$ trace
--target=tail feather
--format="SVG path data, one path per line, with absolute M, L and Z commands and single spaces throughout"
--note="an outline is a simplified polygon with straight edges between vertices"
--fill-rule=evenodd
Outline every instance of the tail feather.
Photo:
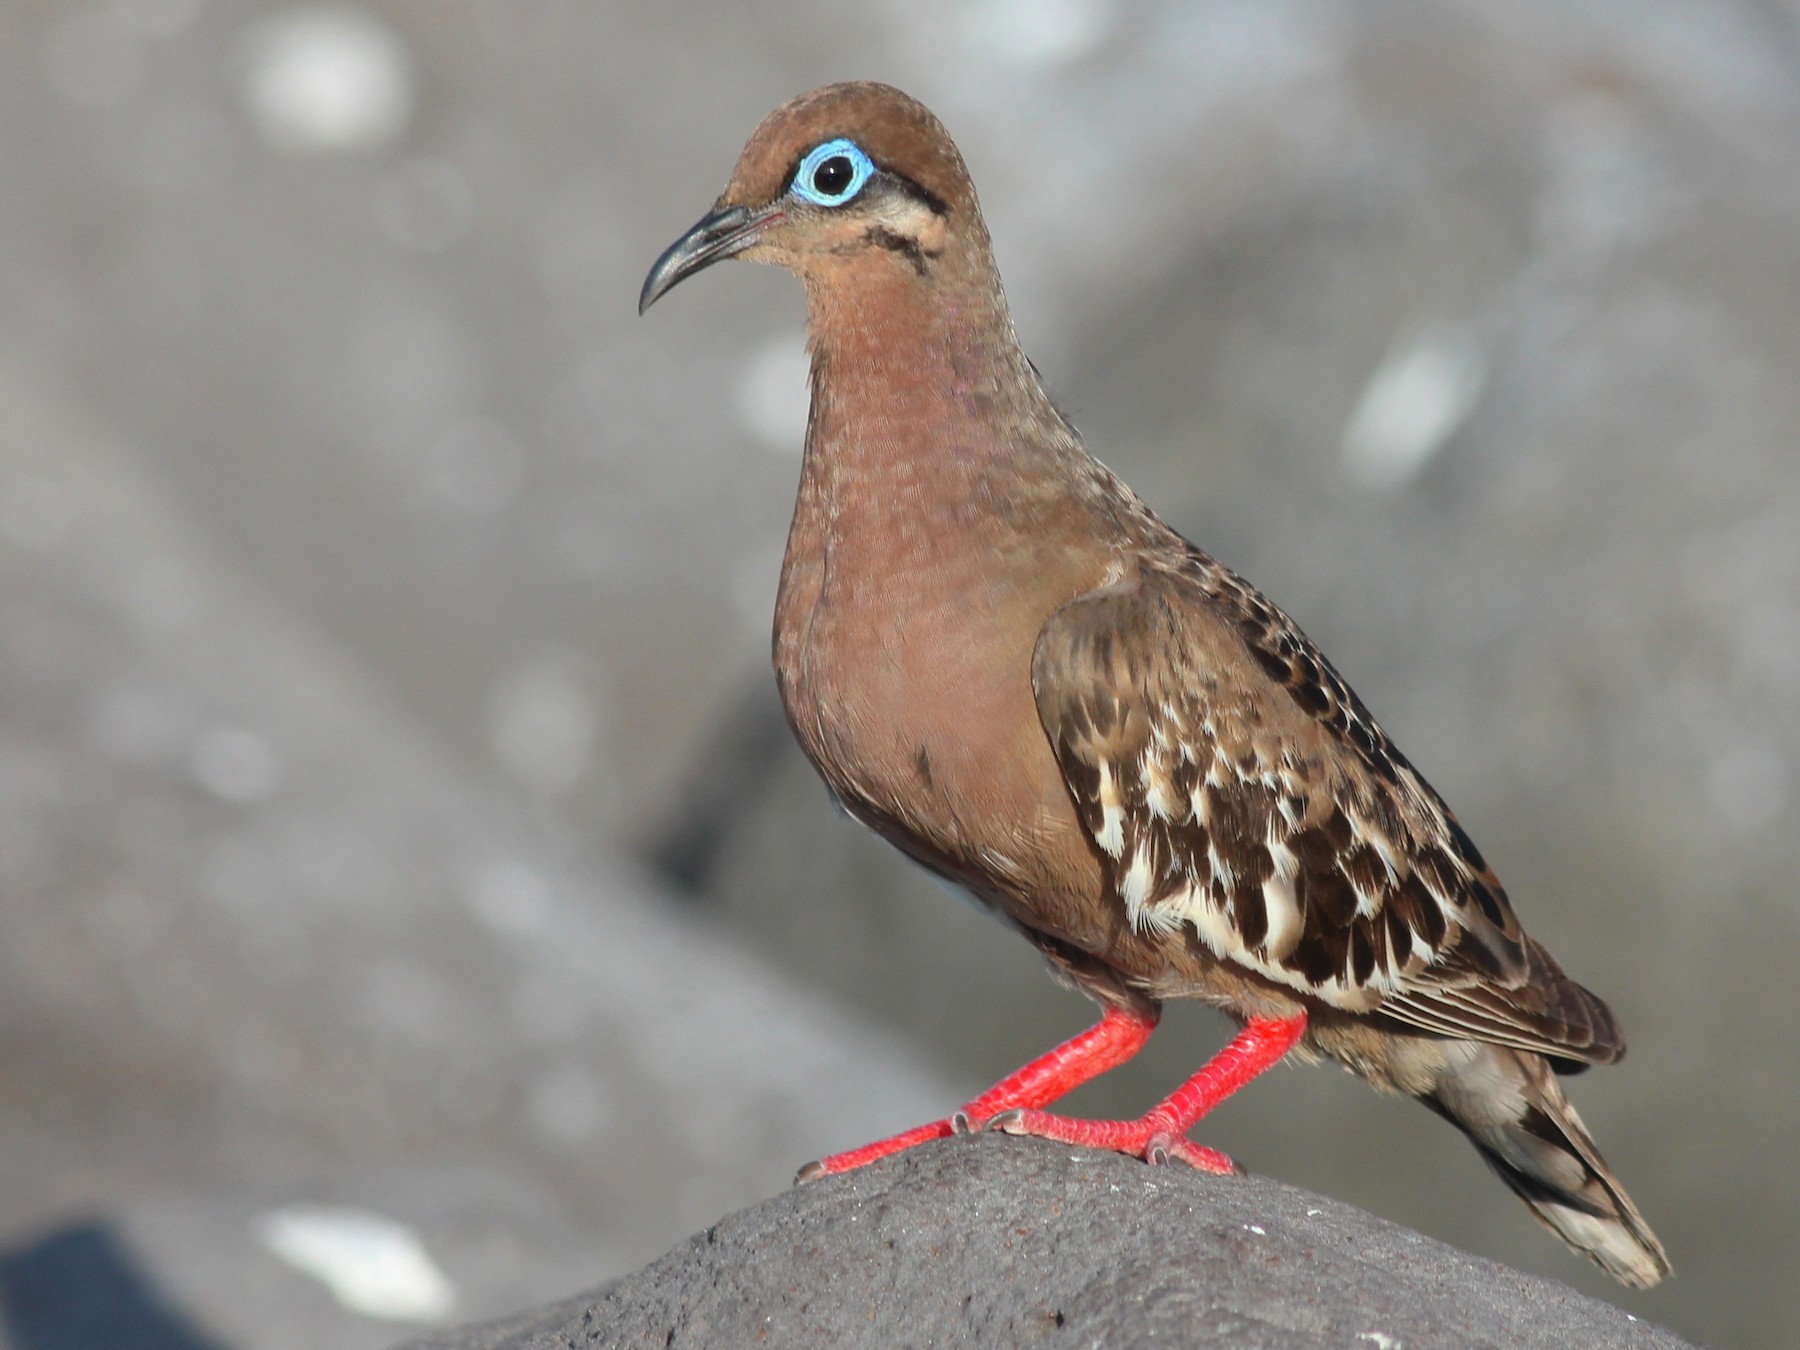
M 1672 1272 L 1665 1250 L 1605 1162 L 1543 1056 L 1496 1046 L 1470 1044 L 1471 1057 L 1445 1069 L 1427 1103 L 1466 1133 L 1485 1160 L 1545 1226 L 1625 1285 L 1647 1289 Z

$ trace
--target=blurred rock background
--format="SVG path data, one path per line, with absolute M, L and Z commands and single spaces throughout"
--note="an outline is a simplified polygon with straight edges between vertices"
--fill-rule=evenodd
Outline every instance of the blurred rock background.
M 0 1207 L 0 1332 L 17 1348 L 81 1345 L 386 1346 L 426 1320 L 497 1315 L 628 1270 L 820 1153 L 920 1119 L 1088 1021 L 1025 948 L 834 815 L 780 724 L 767 669 L 767 626 L 805 419 L 801 297 L 782 275 L 727 267 L 635 319 L 635 290 L 654 255 L 711 203 L 755 121 L 791 93 L 851 75 L 898 82 L 945 117 L 977 176 L 1025 343 L 1098 452 L 1188 534 L 1256 581 L 1315 636 L 1482 843 L 1532 930 L 1620 1012 L 1633 1054 L 1574 1085 L 1583 1114 L 1674 1255 L 1667 1289 L 1627 1296 L 1568 1260 L 1440 1121 L 1331 1072 L 1283 1072 L 1220 1112 L 1205 1137 L 1265 1171 L 1618 1302 L 1703 1342 L 1780 1346 L 1798 1316 L 1800 998 L 1800 7 L 1787 0 L 1374 0 L 989 0 L 740 6 L 714 2 L 0 0 Z M 1143 1059 L 1078 1099 L 1084 1109 L 1134 1111 L 1220 1043 L 1216 1019 L 1177 1011 Z

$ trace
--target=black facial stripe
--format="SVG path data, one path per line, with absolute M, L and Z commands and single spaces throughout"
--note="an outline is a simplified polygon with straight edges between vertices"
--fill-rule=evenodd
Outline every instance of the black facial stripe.
M 873 225 L 866 230 L 864 236 L 867 241 L 905 256 L 920 276 L 925 276 L 929 269 L 929 260 L 940 256 L 941 250 L 928 251 L 922 248 L 918 241 L 881 225 Z

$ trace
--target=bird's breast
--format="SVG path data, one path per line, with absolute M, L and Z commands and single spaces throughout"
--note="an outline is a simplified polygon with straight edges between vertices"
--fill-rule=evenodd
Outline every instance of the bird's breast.
M 776 618 L 775 661 L 783 705 L 804 750 L 847 809 L 915 857 L 1030 922 L 1041 922 L 1099 892 L 1100 877 L 1040 721 L 1030 679 L 1032 652 L 1044 622 L 1065 595 L 1066 581 L 1010 565 L 1004 542 L 948 550 L 916 546 L 904 536 L 843 528 L 844 512 L 815 531 L 796 530 L 784 567 Z

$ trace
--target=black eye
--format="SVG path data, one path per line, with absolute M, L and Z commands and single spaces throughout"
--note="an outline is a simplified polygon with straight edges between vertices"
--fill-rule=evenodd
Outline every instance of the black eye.
M 815 169 L 812 176 L 812 186 L 820 195 L 834 198 L 840 196 L 849 186 L 855 175 L 855 167 L 847 156 L 839 154 L 828 158 Z

